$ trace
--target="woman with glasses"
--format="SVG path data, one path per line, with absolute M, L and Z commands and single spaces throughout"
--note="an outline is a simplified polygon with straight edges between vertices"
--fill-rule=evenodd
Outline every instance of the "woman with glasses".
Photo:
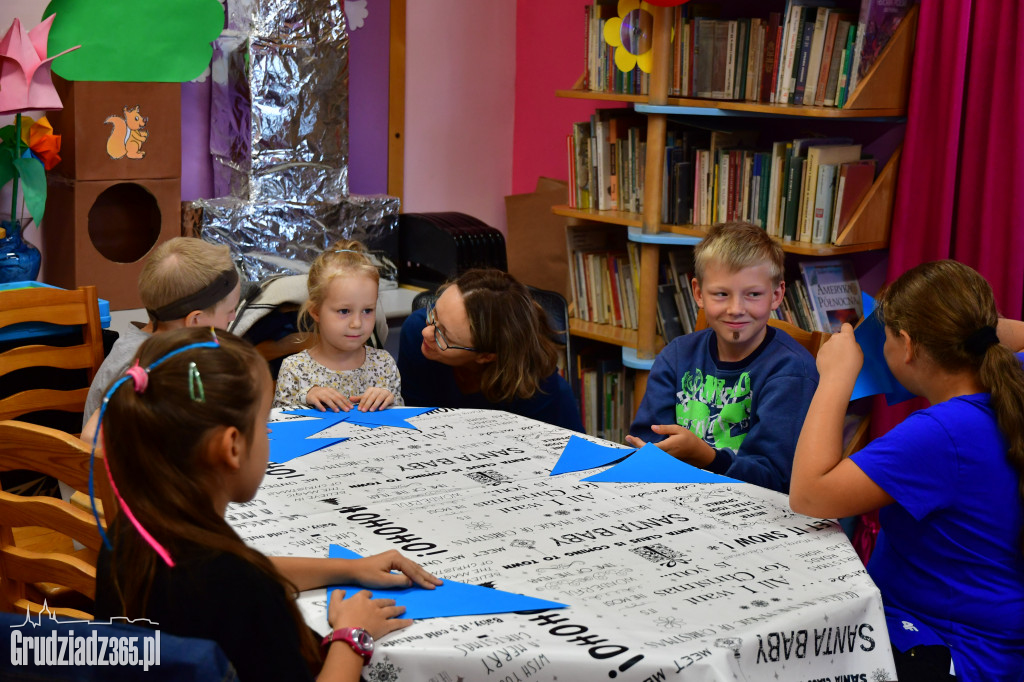
M 499 409 L 578 431 L 583 431 L 578 409 L 566 381 L 557 373 L 557 352 L 552 330 L 543 311 L 534 301 L 525 286 L 506 273 L 492 269 L 469 270 L 440 289 L 438 298 L 430 308 L 414 311 L 403 324 L 398 361 L 406 404 L 418 406 Z

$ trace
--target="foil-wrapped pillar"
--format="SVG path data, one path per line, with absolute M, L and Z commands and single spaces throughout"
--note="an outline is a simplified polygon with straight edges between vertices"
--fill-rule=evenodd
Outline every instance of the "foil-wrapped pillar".
M 340 238 L 354 238 L 392 255 L 397 254 L 398 198 L 385 196 L 349 197 L 347 176 L 348 148 L 348 35 L 343 3 L 336 0 L 228 0 L 228 26 L 215 44 L 212 72 L 213 79 L 210 146 L 214 161 L 214 189 L 220 198 L 194 202 L 203 209 L 202 238 L 231 246 L 249 279 L 259 279 L 273 273 L 303 271 L 321 250 Z

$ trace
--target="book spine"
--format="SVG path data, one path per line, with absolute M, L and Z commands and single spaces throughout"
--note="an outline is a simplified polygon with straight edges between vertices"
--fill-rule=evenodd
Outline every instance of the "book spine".
M 794 63 L 798 56 L 797 52 L 803 24 L 802 17 L 803 6 L 793 6 L 790 10 L 790 14 L 787 18 L 784 30 L 784 45 L 782 49 L 782 61 L 780 65 L 777 88 L 777 103 L 786 104 L 791 102 L 791 95 L 795 81 L 792 77 L 794 69 Z
M 792 97 L 792 104 L 803 104 L 803 97 L 806 86 L 811 47 L 815 25 L 813 21 L 805 21 L 800 45 L 799 62 L 797 68 L 797 73 L 796 82 Z
M 839 81 L 836 106 L 841 108 L 845 105 L 849 91 L 848 87 L 850 78 L 854 39 L 856 31 L 856 27 L 851 24 L 848 34 Z
M 763 102 L 773 102 L 775 67 L 777 62 L 778 42 L 778 33 L 780 26 L 780 14 L 772 11 L 769 15 L 768 23 L 765 33 L 761 80 L 758 101 Z
M 835 196 L 832 215 L 831 226 L 830 243 L 835 243 L 839 237 L 840 219 L 840 213 L 847 174 L 848 166 L 840 165 L 839 176 L 836 186 Z
M 831 232 L 831 221 L 834 199 L 836 164 L 824 164 L 819 166 L 818 173 L 811 242 L 818 245 L 828 243 Z
M 800 211 L 798 216 L 797 227 L 797 240 L 803 242 L 811 242 L 813 230 L 813 215 L 817 180 L 818 156 L 819 147 L 813 147 L 808 150 L 808 154 L 804 164 Z
M 800 192 L 802 183 L 804 159 L 795 155 L 791 160 L 787 182 L 785 217 L 783 239 L 789 241 L 794 240 L 797 235 L 797 221 L 800 205 Z
M 735 80 L 735 74 L 739 26 L 737 21 L 729 21 L 725 23 L 727 27 L 726 42 L 724 84 L 717 97 L 721 99 L 732 99 L 734 94 Z M 716 44 L 716 50 L 720 47 Z
M 816 85 L 813 104 L 816 106 L 823 106 L 826 94 L 828 82 L 831 70 L 831 62 L 839 16 L 836 12 L 829 13 L 829 15 L 822 47 L 821 60 L 818 81 Z
M 823 48 L 830 10 L 824 7 L 818 7 L 815 19 L 804 95 L 802 102 L 805 105 L 813 105 L 817 89 L 823 55 Z

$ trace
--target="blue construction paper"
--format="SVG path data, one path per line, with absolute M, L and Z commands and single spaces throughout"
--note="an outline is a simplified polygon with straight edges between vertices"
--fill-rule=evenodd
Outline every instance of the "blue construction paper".
M 353 411 L 346 412 L 342 411 L 335 412 L 328 410 L 322 412 L 316 409 L 297 409 L 285 411 L 284 414 L 309 417 L 313 417 L 324 420 L 332 424 L 339 423 L 348 420 Z
M 272 440 L 292 440 L 308 438 L 333 425 L 332 423 L 324 420 L 295 420 L 293 421 L 277 422 L 269 423 L 270 433 L 269 438 Z
M 269 443 L 270 447 L 269 460 L 274 463 L 281 464 L 346 440 L 346 438 L 284 438 L 282 439 L 271 439 Z
M 392 407 L 387 409 L 370 412 L 361 412 L 353 409 L 349 414 L 348 422 L 371 428 L 385 426 L 413 429 L 418 428 L 410 424 L 406 420 L 436 409 L 432 407 Z
M 532 610 L 566 608 L 565 604 L 446 579 L 442 585 L 430 590 L 416 586 L 398 589 L 372 589 L 375 598 L 393 598 L 398 605 L 405 606 L 406 610 L 401 618 L 422 619 L 440 617 L 493 614 Z M 357 559 L 362 557 L 358 554 L 333 543 L 329 549 L 329 558 Z M 332 592 L 336 589 L 345 590 L 346 599 L 366 588 L 355 585 L 328 586 L 328 611 Z
M 862 292 L 864 318 L 855 330 L 855 337 L 862 350 L 864 357 L 864 363 L 855 383 L 851 400 L 878 394 L 885 394 L 889 406 L 916 397 L 902 386 L 892 374 L 884 357 L 883 350 L 885 339 L 884 327 L 874 312 L 876 306 L 873 297 Z
M 606 470 L 582 479 L 587 482 L 641 482 L 664 483 L 739 483 L 740 481 L 703 470 L 676 459 L 653 444 L 648 443 L 622 462 Z
M 552 476 L 572 472 L 581 471 L 613 463 L 621 460 L 635 452 L 635 449 L 603 446 L 574 435 L 569 440 L 550 474 Z

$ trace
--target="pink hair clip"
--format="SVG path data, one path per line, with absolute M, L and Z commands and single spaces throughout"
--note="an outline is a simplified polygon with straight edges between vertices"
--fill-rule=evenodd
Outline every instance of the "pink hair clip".
M 143 393 L 148 385 L 148 373 L 146 369 L 141 366 L 139 360 L 137 359 L 134 365 L 127 369 L 125 373 L 132 378 L 135 390 L 138 393 Z

